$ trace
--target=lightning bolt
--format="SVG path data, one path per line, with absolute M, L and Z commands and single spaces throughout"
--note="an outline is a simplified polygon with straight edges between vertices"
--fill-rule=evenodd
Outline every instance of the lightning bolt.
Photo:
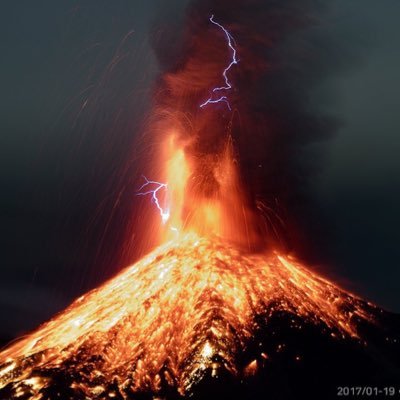
M 154 203 L 159 211 L 163 223 L 167 222 L 170 216 L 170 212 L 168 208 L 164 208 L 160 205 L 160 201 L 158 197 L 158 192 L 163 189 L 166 190 L 168 189 L 168 184 L 149 180 L 143 175 L 145 182 L 138 190 L 137 196 L 142 196 L 151 195 L 152 202 Z
M 232 52 L 232 59 L 230 63 L 224 70 L 222 74 L 225 82 L 224 86 L 213 88 L 210 98 L 200 105 L 200 109 L 210 104 L 214 104 L 222 102 L 225 102 L 229 110 L 231 110 L 231 106 L 227 97 L 223 95 L 215 99 L 213 95 L 219 91 L 228 90 L 232 89 L 232 86 L 230 82 L 228 77 L 228 73 L 234 65 L 238 64 L 239 60 L 237 58 L 237 52 L 234 46 L 234 39 L 230 33 L 220 24 L 214 20 L 214 14 L 210 18 L 210 22 L 217 26 L 223 31 L 226 37 L 228 45 Z

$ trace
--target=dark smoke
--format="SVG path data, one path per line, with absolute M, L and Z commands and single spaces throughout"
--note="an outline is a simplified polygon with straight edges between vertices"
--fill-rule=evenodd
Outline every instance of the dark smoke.
M 199 170 L 204 170 L 204 164 L 209 162 L 208 156 L 221 149 L 227 134 L 232 135 L 238 156 L 242 178 L 250 197 L 249 202 L 255 207 L 261 203 L 270 236 L 286 248 L 295 250 L 298 255 L 306 257 L 318 256 L 327 232 L 316 202 L 312 195 L 312 181 L 319 167 L 316 154 L 310 151 L 310 145 L 331 137 L 338 125 L 334 120 L 320 112 L 312 102 L 312 91 L 343 63 L 338 62 L 341 49 L 334 49 L 330 39 L 312 32 L 322 25 L 327 11 L 326 2 L 313 0 L 264 0 L 200 1 L 190 3 L 183 28 L 176 24 L 153 34 L 154 47 L 163 72 L 156 98 L 155 124 L 161 135 L 172 125 L 178 124 L 184 139 L 194 139 L 186 150 L 197 155 Z M 200 110 L 199 104 L 208 98 L 210 89 L 221 84 L 221 73 L 230 56 L 223 35 L 208 21 L 211 14 L 230 31 L 236 41 L 240 63 L 232 69 L 230 76 L 235 88 L 228 95 L 234 111 L 229 113 L 225 104 L 215 105 Z M 176 114 L 180 115 L 177 123 Z

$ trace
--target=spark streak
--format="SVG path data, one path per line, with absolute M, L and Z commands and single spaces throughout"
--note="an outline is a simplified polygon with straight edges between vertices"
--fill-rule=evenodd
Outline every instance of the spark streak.
M 160 213 L 161 218 L 163 223 L 167 222 L 170 216 L 170 212 L 168 208 L 164 208 L 160 205 L 160 201 L 158 197 L 158 192 L 162 189 L 167 190 L 167 184 L 149 180 L 144 176 L 145 182 L 138 190 L 137 196 L 142 196 L 151 195 L 152 201 L 156 206 Z M 140 191 L 145 190 L 144 193 Z M 151 188 L 155 186 L 152 190 Z
M 239 60 L 237 58 L 237 52 L 233 44 L 234 43 L 234 39 L 230 33 L 228 32 L 226 28 L 214 20 L 214 14 L 210 18 L 210 22 L 220 28 L 224 33 L 227 39 L 228 45 L 232 52 L 232 60 L 228 66 L 224 70 L 222 74 L 225 82 L 225 86 L 217 87 L 212 90 L 213 94 L 223 90 L 228 90 L 232 89 L 232 84 L 231 84 L 227 75 L 230 70 L 234 65 L 238 64 Z M 226 103 L 229 110 L 232 110 L 228 99 L 226 96 L 221 96 L 217 99 L 213 99 L 213 95 L 211 95 L 210 98 L 200 105 L 200 108 L 202 108 L 209 104 L 214 104 L 222 102 Z

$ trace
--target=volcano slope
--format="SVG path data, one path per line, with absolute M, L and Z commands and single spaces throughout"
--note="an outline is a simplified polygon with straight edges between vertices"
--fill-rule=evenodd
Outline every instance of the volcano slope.
M 217 238 L 202 238 L 194 234 L 188 234 L 176 241 L 165 244 L 97 289 L 79 298 L 65 310 L 31 334 L 0 352 L 0 399 L 191 399 L 260 398 L 283 399 L 336 398 L 341 386 L 400 386 L 400 319 L 341 289 L 307 269 L 294 259 L 274 253 L 250 254 Z

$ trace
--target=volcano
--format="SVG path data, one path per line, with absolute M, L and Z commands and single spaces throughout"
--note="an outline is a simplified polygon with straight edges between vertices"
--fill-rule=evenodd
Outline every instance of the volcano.
M 343 395 L 400 396 L 400 318 L 340 288 L 305 265 L 284 246 L 281 231 L 297 225 L 280 216 L 304 190 L 302 171 L 297 162 L 298 146 L 307 143 L 311 131 L 318 132 L 326 127 L 302 105 L 309 102 L 298 84 L 286 86 L 284 80 L 297 74 L 298 66 L 281 74 L 280 68 L 293 64 L 293 60 L 282 63 L 280 57 L 289 53 L 275 50 L 294 26 L 303 26 L 303 12 L 296 2 L 254 1 L 195 2 L 186 41 L 187 48 L 176 63 L 169 63 L 160 80 L 146 134 L 143 173 L 135 195 L 148 206 L 134 222 L 140 221 L 139 242 L 150 242 L 147 255 L 98 288 L 79 298 L 57 316 L 0 352 L 0 400 L 175 399 L 328 399 Z M 212 4 L 223 18 L 203 17 Z M 264 68 L 267 85 L 266 91 L 260 81 Z M 268 12 L 262 13 L 259 6 L 269 5 Z M 233 24 L 233 16 L 244 19 Z
M 2 352 L 0 356 L 0 399 L 132 399 L 163 398 L 167 399 L 194 398 L 273 398 L 278 399 L 335 397 L 341 385 L 387 385 L 399 382 L 400 338 L 400 319 L 341 289 L 307 269 L 294 259 L 274 253 L 251 254 L 218 238 L 204 238 L 194 234 L 187 234 L 178 241 L 166 243 L 101 287 L 79 298 L 63 312 L 31 334 Z

